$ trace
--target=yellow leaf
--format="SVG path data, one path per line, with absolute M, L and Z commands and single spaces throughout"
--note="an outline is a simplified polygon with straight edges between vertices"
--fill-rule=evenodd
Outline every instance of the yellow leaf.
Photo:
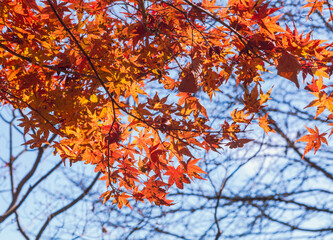
M 267 119 L 268 115 L 268 112 L 267 114 L 261 117 L 259 117 L 259 126 L 264 129 L 265 133 L 268 134 L 268 132 L 273 132 L 274 134 L 275 130 L 270 126 L 268 125 L 275 122 L 274 121 L 269 119 Z
M 96 103 L 98 102 L 98 98 L 94 93 L 92 96 L 91 94 L 90 100 L 91 102 Z

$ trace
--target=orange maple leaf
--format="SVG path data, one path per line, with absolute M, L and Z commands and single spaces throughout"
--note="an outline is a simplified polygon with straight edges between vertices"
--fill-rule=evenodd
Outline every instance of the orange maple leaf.
M 326 133 L 319 134 L 319 131 L 317 127 L 315 125 L 315 129 L 312 129 L 305 126 L 306 128 L 310 133 L 310 134 L 304 136 L 297 140 L 296 142 L 307 142 L 302 159 L 304 158 L 305 154 L 306 154 L 314 148 L 316 154 L 317 151 L 320 147 L 322 142 L 328 145 L 327 141 L 325 137 Z
M 123 206 L 124 205 L 132 209 L 133 210 L 130 204 L 129 203 L 128 199 L 130 196 L 124 193 L 119 194 L 121 195 L 116 195 L 114 201 L 113 199 L 113 204 L 117 204 L 120 210 Z
M 208 174 L 204 171 L 198 166 L 195 164 L 201 159 L 192 159 L 194 160 L 189 160 L 185 165 L 185 170 L 186 170 L 189 177 L 193 180 L 193 177 L 205 180 L 205 179 L 200 176 L 199 173 L 201 173 Z
M 269 125 L 270 123 L 274 123 L 274 121 L 272 120 L 267 119 L 268 116 L 268 112 L 267 114 L 261 117 L 259 117 L 259 126 L 264 129 L 265 133 L 268 134 L 268 132 L 275 132 L 275 130 L 270 126 Z
M 328 95 L 324 92 L 322 91 L 320 92 L 316 92 L 312 93 L 313 95 L 317 97 L 318 98 L 314 100 L 305 107 L 304 109 L 310 107 L 319 106 L 317 107 L 316 116 L 314 117 L 315 119 L 327 108 L 331 113 L 333 110 L 333 98 L 330 96 L 326 96 Z
M 177 169 L 171 166 L 165 174 L 165 175 L 169 175 L 169 179 L 168 182 L 169 186 L 171 186 L 175 183 L 178 188 L 183 189 L 183 185 L 184 183 L 189 184 L 190 182 L 190 181 L 187 177 L 183 172 L 180 165 L 179 167 L 178 165 Z

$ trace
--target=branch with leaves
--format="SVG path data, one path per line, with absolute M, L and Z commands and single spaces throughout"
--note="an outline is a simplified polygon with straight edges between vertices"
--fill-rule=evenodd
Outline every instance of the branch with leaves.
M 64 161 L 68 159 L 70 164 L 81 161 L 95 166 L 95 171 L 103 174 L 100 180 L 105 180 L 108 188 L 102 195 L 105 201 L 112 199 L 120 208 L 124 205 L 130 207 L 129 200 L 142 201 L 147 200 L 158 205 L 171 205 L 172 201 L 165 197 L 172 186 L 180 188 L 204 174 L 194 150 L 221 152 L 223 147 L 240 148 L 252 141 L 246 134 L 250 126 L 257 125 L 267 133 L 274 132 L 273 122 L 265 108 L 269 103 L 271 90 L 264 92 L 262 86 L 265 81 L 263 74 L 276 69 L 279 75 L 300 87 L 298 73 L 302 72 L 304 83 L 308 76 L 312 77 L 311 83 L 304 88 L 316 97 L 307 107 L 317 107 L 317 116 L 328 110 L 328 125 L 332 134 L 333 98 L 329 90 L 332 86 L 323 84 L 332 74 L 332 46 L 319 39 L 312 39 L 311 34 L 299 34 L 295 25 L 293 31 L 287 26 L 283 28 L 276 13 L 281 8 L 273 7 L 268 1 L 232 0 L 227 2 L 225 6 L 219 6 L 214 0 L 197 3 L 190 1 L 103 1 L 57 1 L 47 0 L 45 6 L 37 1 L 24 1 L 6 2 L 2 4 L 0 26 L 0 53 L 3 66 L 0 70 L 0 100 L 19 109 L 31 109 L 20 125 L 26 135 L 32 128 L 35 132 L 28 143 L 32 147 L 38 147 L 48 143 Z M 205 95 L 213 101 L 217 93 L 223 92 L 226 83 L 236 80 L 234 85 L 244 91 L 241 106 L 230 111 L 231 118 L 213 126 L 210 121 L 211 115 L 200 99 L 200 95 Z M 312 149 L 319 150 L 322 142 L 327 143 L 326 135 L 315 128 L 310 135 L 299 140 L 308 142 L 303 156 Z M 310 8 L 309 17 L 315 10 L 322 12 L 323 1 L 315 1 L 304 6 Z M 164 90 L 151 97 L 147 90 L 151 86 L 159 86 Z M 52 133 L 62 138 L 49 144 L 48 137 Z M 118 13 L 117 8 L 122 8 L 124 12 Z

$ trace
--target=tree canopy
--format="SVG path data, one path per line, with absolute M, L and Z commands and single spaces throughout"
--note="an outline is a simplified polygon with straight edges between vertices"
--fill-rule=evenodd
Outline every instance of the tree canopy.
M 224 148 L 237 149 L 254 140 L 246 136 L 256 124 L 267 134 L 274 134 L 277 130 L 267 108 L 275 83 L 282 79 L 267 80 L 264 76 L 269 72 L 275 72 L 286 80 L 294 83 L 297 88 L 305 88 L 309 96 L 308 102 L 304 107 L 317 109 L 314 118 L 325 115 L 325 131 L 319 131 L 317 126 L 305 126 L 309 133 L 299 137 L 298 141 L 307 143 L 302 158 L 313 149 L 315 153 L 333 132 L 333 97 L 328 80 L 332 74 L 333 49 L 331 43 L 320 39 L 313 39 L 310 31 L 299 31 L 296 24 L 283 25 L 279 23 L 283 16 L 275 14 L 281 9 L 261 0 L 200 1 L 180 0 L 156 1 L 131 0 L 121 1 L 107 0 L 85 1 L 77 0 L 47 1 L 21 0 L 5 0 L 0 2 L 0 42 L 1 70 L 0 95 L 1 101 L 25 112 L 20 125 L 29 137 L 25 144 L 34 149 L 49 144 L 63 161 L 71 164 L 79 161 L 96 166 L 94 171 L 100 173 L 100 180 L 106 181 L 107 189 L 101 196 L 105 201 L 112 199 L 120 208 L 124 205 L 131 207 L 128 200 L 142 201 L 147 200 L 157 205 L 171 205 L 172 201 L 167 196 L 170 187 L 175 186 L 181 189 L 196 178 L 203 179 L 205 172 L 198 165 L 202 156 L 196 156 L 194 152 L 199 149 L 223 153 Z M 226 88 L 232 84 L 243 93 L 237 97 L 239 101 L 230 110 L 231 119 L 224 119 L 217 124 L 210 121 L 212 113 L 199 97 L 205 94 L 213 103 L 217 94 L 227 92 Z M 317 11 L 324 19 L 331 8 L 327 1 L 309 0 L 303 7 L 308 11 L 307 20 Z M 262 85 L 269 81 L 270 90 L 264 91 Z M 149 91 L 160 86 L 164 91 Z M 328 24 L 332 20 L 330 16 L 324 21 Z

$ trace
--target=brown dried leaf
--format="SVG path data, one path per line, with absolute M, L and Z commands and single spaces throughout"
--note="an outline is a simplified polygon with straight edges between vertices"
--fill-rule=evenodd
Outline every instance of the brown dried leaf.
M 200 75 L 202 71 L 202 66 L 201 61 L 199 58 L 195 58 L 189 66 L 185 69 L 184 70 L 183 74 L 185 74 L 185 76 L 183 77 L 181 82 L 177 89 L 181 92 L 183 92 L 194 93 L 198 91 L 198 83 L 200 79 Z
M 301 65 L 298 61 L 296 57 L 286 52 L 285 53 L 284 52 L 280 58 L 279 57 L 277 69 L 278 69 L 278 75 L 279 75 L 295 83 L 295 84 L 299 89 L 299 85 L 297 75 L 301 69 Z
M 198 89 L 197 81 L 196 80 L 194 76 L 190 71 L 189 73 L 187 73 L 178 87 L 178 90 L 181 92 L 195 93 Z

